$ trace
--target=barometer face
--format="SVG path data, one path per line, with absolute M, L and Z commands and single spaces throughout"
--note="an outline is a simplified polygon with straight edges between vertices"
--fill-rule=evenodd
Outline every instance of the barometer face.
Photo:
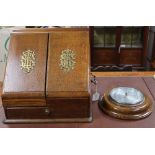
M 114 101 L 120 104 L 125 105 L 131 105 L 142 104 L 145 98 L 142 92 L 134 88 L 128 87 L 116 87 L 118 88 L 114 88 L 110 91 L 109 95 L 113 101 Z

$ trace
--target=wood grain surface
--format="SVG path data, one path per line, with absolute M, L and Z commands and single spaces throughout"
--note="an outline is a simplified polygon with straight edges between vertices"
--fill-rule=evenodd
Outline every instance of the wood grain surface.
M 58 32 L 62 31 L 63 33 L 64 30 L 69 32 L 74 30 L 75 31 L 80 31 L 78 30 L 83 31 L 89 30 L 87 29 L 89 28 L 84 26 L 82 27 L 79 28 L 81 29 L 77 28 L 57 28 L 59 27 L 55 28 L 31 28 L 17 29 L 13 31 L 13 32 L 17 33 L 16 32 L 21 33 L 25 32 L 23 33 L 39 33 L 37 32 L 42 33 L 49 32 L 47 33 L 53 32 L 60 31 Z
M 89 30 L 83 31 L 76 31 L 73 29 L 69 34 L 66 30 L 58 32 L 52 32 L 49 36 L 49 50 L 48 54 L 47 79 L 46 92 L 47 98 L 52 97 L 88 97 L 89 95 L 89 78 L 90 58 L 89 53 L 90 55 L 89 38 Z M 63 50 L 65 50 L 68 49 L 72 50 L 75 54 L 75 65 L 74 69 L 67 72 L 63 71 L 60 67 L 60 61 L 61 55 Z
M 44 33 L 39 34 L 24 34 L 14 33 L 11 38 L 8 61 L 6 69 L 6 74 L 4 84 L 3 98 L 4 100 L 13 99 L 33 99 L 36 103 L 35 99 L 44 99 L 45 97 L 45 92 L 44 94 L 45 86 L 45 78 L 46 66 L 47 48 L 47 44 L 48 34 Z M 26 51 L 27 50 L 31 50 L 35 52 L 36 58 L 36 64 L 33 70 L 29 73 L 24 73 L 21 69 L 21 61 L 22 52 Z M 44 100 L 41 101 L 43 102 L 39 102 L 37 103 L 42 105 L 46 103 Z M 8 106 L 9 102 L 7 102 Z
M 105 65 L 114 64 L 118 64 L 118 53 L 117 55 L 116 49 L 107 49 L 97 48 L 92 50 L 94 50 L 92 53 L 92 60 L 91 64 L 92 63 L 91 65 Z
M 34 128 L 54 128 L 52 127 L 65 128 L 63 127 L 70 128 L 75 127 L 75 128 L 79 127 L 82 128 L 101 128 L 99 127 L 106 128 L 150 128 L 154 128 L 155 126 L 155 100 L 154 100 L 152 95 L 155 95 L 155 91 L 151 92 L 151 89 L 149 89 L 149 84 L 148 86 L 145 82 L 143 77 L 99 77 L 98 79 L 97 77 L 98 83 L 98 89 L 101 94 L 103 94 L 106 90 L 115 86 L 120 86 L 124 85 L 128 86 L 132 86 L 137 88 L 144 92 L 151 100 L 153 104 L 153 109 L 154 107 L 152 114 L 148 117 L 147 118 L 135 121 L 122 120 L 114 118 L 111 117 L 103 113 L 99 108 L 97 102 L 93 102 L 92 106 L 93 112 L 93 122 L 91 123 L 63 123 L 37 124 L 4 124 L 1 122 L 5 119 L 4 111 L 2 105 L 0 108 L 0 127 L 10 127 L 17 128 L 23 127 L 23 128 L 27 127 Z M 152 82 L 152 90 L 155 89 L 154 86 L 154 79 L 153 82 L 151 77 L 148 77 L 147 80 Z M 94 86 L 92 86 L 92 93 L 94 93 Z M 0 103 L 1 105 L 1 100 Z
M 19 121 L 25 121 L 24 119 L 52 119 L 51 121 L 55 119 L 72 119 L 73 123 L 75 119 L 80 118 L 89 118 L 90 116 L 89 104 L 85 104 L 90 102 L 84 98 L 84 99 L 79 98 L 75 99 L 69 98 L 61 99 L 57 98 L 59 99 L 54 99 L 51 101 L 49 106 L 25 107 L 20 107 L 22 106 L 16 107 L 14 107 L 14 106 L 6 108 L 7 121 L 13 119 Z M 32 121 L 34 120 L 30 120 Z M 43 120 L 42 121 L 43 123 Z
M 149 71 L 143 72 L 145 71 L 141 72 L 141 71 L 136 72 L 138 71 L 132 72 L 128 71 L 130 72 L 92 72 L 92 74 L 98 77 L 153 77 L 154 74 L 155 76 L 155 72 L 153 71 Z
M 10 45 L 8 62 L 6 70 L 6 73 L 2 98 L 5 111 L 7 118 L 7 123 L 9 119 L 29 119 L 64 119 L 91 118 L 90 109 L 90 81 L 89 77 L 90 73 L 90 56 L 89 29 L 57 29 L 53 31 L 53 28 L 51 32 L 47 30 L 41 32 L 35 31 L 36 33 L 21 32 L 12 33 Z M 36 64 L 33 70 L 29 73 L 25 73 L 21 68 L 21 61 L 22 53 L 27 50 L 35 51 L 36 60 Z M 67 72 L 61 69 L 60 64 L 63 50 L 69 50 L 75 54 L 75 67 L 71 70 Z
M 122 65 L 126 65 L 130 64 L 135 65 L 141 65 L 142 63 L 142 49 L 135 49 L 137 48 L 133 49 L 123 49 L 123 47 L 120 51 L 120 64 Z

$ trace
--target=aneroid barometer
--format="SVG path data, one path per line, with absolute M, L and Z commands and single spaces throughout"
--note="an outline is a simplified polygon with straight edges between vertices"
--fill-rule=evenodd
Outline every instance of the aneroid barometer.
M 150 114 L 151 114 L 152 110 L 152 104 L 150 99 L 139 90 L 135 88 L 129 87 L 116 87 L 105 93 L 102 98 L 99 102 L 99 107 L 107 114 L 114 117 L 122 119 L 139 119 L 144 118 Z

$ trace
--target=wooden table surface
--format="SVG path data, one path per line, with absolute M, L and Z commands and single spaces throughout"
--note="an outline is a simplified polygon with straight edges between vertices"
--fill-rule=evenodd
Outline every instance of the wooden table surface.
M 103 94 L 104 91 L 113 87 L 120 86 L 129 86 L 137 88 L 144 92 L 152 100 L 154 109 L 151 115 L 144 119 L 133 121 L 116 119 L 109 116 L 103 113 L 98 107 L 98 106 L 97 102 L 92 103 L 93 121 L 90 123 L 63 123 L 35 124 L 3 124 L 3 121 L 5 117 L 2 105 L 1 104 L 1 98 L 0 101 L 0 127 L 14 127 L 18 128 L 25 127 L 41 128 L 48 127 L 50 128 L 55 127 L 59 128 L 59 127 L 63 128 L 67 127 L 70 128 L 74 127 L 85 128 L 95 128 L 93 127 L 100 128 L 98 127 L 107 128 L 131 128 L 129 127 L 135 128 L 133 127 L 139 128 L 144 127 L 142 128 L 147 128 L 155 127 L 155 80 L 151 77 L 98 77 L 98 88 L 100 93 Z M 92 85 L 92 94 L 94 89 Z

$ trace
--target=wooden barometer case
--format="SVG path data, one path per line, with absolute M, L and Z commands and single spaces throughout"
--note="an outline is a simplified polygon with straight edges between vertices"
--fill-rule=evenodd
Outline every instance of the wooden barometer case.
M 136 120 L 144 118 L 148 116 L 152 113 L 153 107 L 151 100 L 139 90 L 135 88 L 130 87 L 126 87 L 122 86 L 124 87 L 118 87 L 114 88 L 111 90 L 104 93 L 103 97 L 99 102 L 99 106 L 101 110 L 107 114 L 113 117 L 115 117 L 121 119 L 132 120 Z
M 91 116 L 90 99 L 90 81 L 89 77 L 90 67 L 90 52 L 89 29 L 83 28 L 76 29 L 72 28 L 65 29 L 59 28 L 54 29 L 26 29 L 14 31 L 11 35 L 9 53 L 3 88 L 2 101 L 6 117 L 5 123 L 22 123 L 45 122 L 88 122 L 92 120 Z

